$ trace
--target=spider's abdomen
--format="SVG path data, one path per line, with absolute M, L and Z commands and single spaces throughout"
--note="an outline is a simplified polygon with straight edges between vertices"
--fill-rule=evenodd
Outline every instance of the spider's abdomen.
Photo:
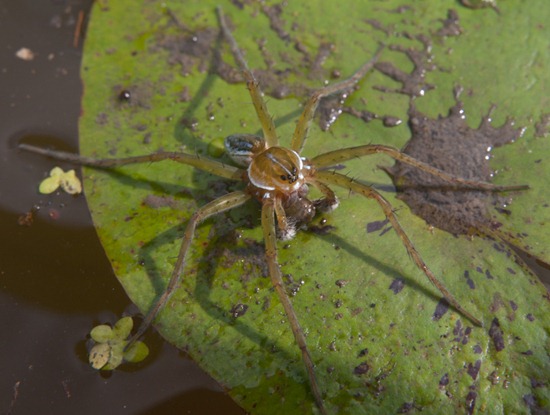
M 267 191 L 277 191 L 285 194 L 296 191 L 305 183 L 304 172 L 304 164 L 302 159 L 295 151 L 281 147 L 270 147 L 253 158 L 248 168 L 248 177 L 252 185 L 260 189 Z

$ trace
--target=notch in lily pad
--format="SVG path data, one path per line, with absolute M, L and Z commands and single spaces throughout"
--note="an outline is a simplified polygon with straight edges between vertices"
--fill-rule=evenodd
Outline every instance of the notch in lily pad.
M 42 194 L 50 194 L 56 191 L 59 187 L 67 193 L 70 194 L 78 194 L 82 193 L 82 185 L 80 179 L 76 175 L 75 170 L 64 171 L 59 167 L 54 167 L 50 172 L 50 176 L 42 181 L 39 186 L 39 192 Z
M 115 323 L 113 327 L 106 325 L 98 325 L 91 330 L 90 335 L 95 344 L 89 351 L 89 363 L 94 369 L 101 370 L 113 370 L 121 364 L 125 362 L 137 363 L 145 359 L 149 355 L 149 350 L 146 344 L 140 341 L 136 341 L 126 349 L 129 342 L 129 338 L 133 325 L 133 321 L 131 317 L 123 317 Z

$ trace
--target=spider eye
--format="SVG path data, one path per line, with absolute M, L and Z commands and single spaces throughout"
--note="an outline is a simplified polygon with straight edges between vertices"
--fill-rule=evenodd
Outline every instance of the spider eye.
M 284 175 L 281 175 L 280 178 L 281 180 L 285 181 L 289 179 L 289 177 Z

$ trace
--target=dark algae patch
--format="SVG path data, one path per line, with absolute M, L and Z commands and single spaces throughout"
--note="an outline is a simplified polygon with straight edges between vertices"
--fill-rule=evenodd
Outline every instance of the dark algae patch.
M 470 128 L 465 121 L 466 116 L 462 102 L 458 100 L 458 93 L 455 93 L 456 103 L 449 111 L 448 115 L 432 119 L 419 112 L 412 101 L 409 110 L 409 125 L 411 132 L 411 139 L 403 149 L 404 152 L 441 170 L 463 178 L 479 181 L 491 182 L 494 173 L 489 164 L 492 149 L 516 141 L 522 134 L 522 129 L 515 127 L 513 122 L 508 120 L 501 127 L 492 127 L 490 115 L 492 108 L 482 120 L 477 130 Z M 398 197 L 406 203 L 415 214 L 423 218 L 428 224 L 453 234 L 471 234 L 473 230 L 496 229 L 501 225 L 490 215 L 490 207 L 508 204 L 511 196 L 507 194 L 450 187 L 448 182 L 397 161 L 394 166 L 387 169 L 400 193 Z
M 431 40 L 426 36 L 422 34 L 412 35 L 405 33 L 402 35 L 410 39 L 418 41 L 421 47 L 405 47 L 398 45 L 390 45 L 388 49 L 405 54 L 412 64 L 413 68 L 410 72 L 406 72 L 401 69 L 396 67 L 393 63 L 385 61 L 378 62 L 374 65 L 376 69 L 401 84 L 401 88 L 393 89 L 379 86 L 375 88 L 385 92 L 391 92 L 403 94 L 412 97 L 418 97 L 423 96 L 430 90 L 435 89 L 434 85 L 426 82 L 426 76 L 428 72 L 434 69 L 434 65 L 430 63 L 432 59 L 431 50 Z

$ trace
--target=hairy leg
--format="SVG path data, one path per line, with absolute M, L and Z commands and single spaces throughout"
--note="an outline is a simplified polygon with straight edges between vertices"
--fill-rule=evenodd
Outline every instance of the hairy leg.
M 301 153 L 307 139 L 308 132 L 320 100 L 325 97 L 336 93 L 346 91 L 353 87 L 372 69 L 378 58 L 384 46 L 380 46 L 371 59 L 364 64 L 349 78 L 338 83 L 329 85 L 314 92 L 308 100 L 296 126 L 292 139 L 291 148 L 296 152 Z
M 241 70 L 246 81 L 254 107 L 261 124 L 265 139 L 267 143 L 268 147 L 277 146 L 278 142 L 274 123 L 268 111 L 258 82 L 249 68 L 236 41 L 232 35 L 228 27 L 223 13 L 220 6 L 217 10 L 219 22 L 224 37 L 229 44 L 234 58 Z
M 439 281 L 424 261 L 399 223 L 390 203 L 384 197 L 371 187 L 357 182 L 350 178 L 341 174 L 334 172 L 318 171 L 317 179 L 322 182 L 342 187 L 376 201 L 382 209 L 386 217 L 390 222 L 404 245 L 409 255 L 413 260 L 417 267 L 421 270 L 440 292 L 447 301 L 460 313 L 478 326 L 483 326 L 482 322 L 472 314 L 463 308 L 441 281 Z
M 433 167 L 410 156 L 393 147 L 382 145 L 362 145 L 328 152 L 317 156 L 311 159 L 311 163 L 317 168 L 324 168 L 332 166 L 342 162 L 373 154 L 386 154 L 394 159 L 410 165 L 448 182 L 455 187 L 461 186 L 478 190 L 499 191 L 503 191 L 524 190 L 530 187 L 527 185 L 519 185 L 505 186 L 495 185 L 491 183 L 465 179 L 445 172 Z
M 160 311 L 164 308 L 180 281 L 185 267 L 187 253 L 194 237 L 196 226 L 201 222 L 214 215 L 239 206 L 248 201 L 251 197 L 247 194 L 241 191 L 236 191 L 220 197 L 199 208 L 192 216 L 189 220 L 184 235 L 179 251 L 178 257 L 166 289 L 149 310 L 137 332 L 132 337 L 126 347 L 127 348 L 146 331 Z
M 296 342 L 301 350 L 303 359 L 309 379 L 310 386 L 317 405 L 322 414 L 327 414 L 316 378 L 314 367 L 306 342 L 305 337 L 291 302 L 285 290 L 280 268 L 277 258 L 277 245 L 275 221 L 275 203 L 273 199 L 268 199 L 263 202 L 262 211 L 262 225 L 264 236 L 266 252 L 266 256 L 271 280 L 274 287 L 282 304 L 288 319 Z
M 150 162 L 156 162 L 166 160 L 170 160 L 189 165 L 227 179 L 241 180 L 245 171 L 241 169 L 218 162 L 210 159 L 184 153 L 174 152 L 161 152 L 145 155 L 122 158 L 113 158 L 99 159 L 82 156 L 77 154 L 53 150 L 26 144 L 20 144 L 19 148 L 23 150 L 46 156 L 56 160 L 70 162 L 77 164 L 104 169 L 114 168 L 130 164 L 134 164 Z

